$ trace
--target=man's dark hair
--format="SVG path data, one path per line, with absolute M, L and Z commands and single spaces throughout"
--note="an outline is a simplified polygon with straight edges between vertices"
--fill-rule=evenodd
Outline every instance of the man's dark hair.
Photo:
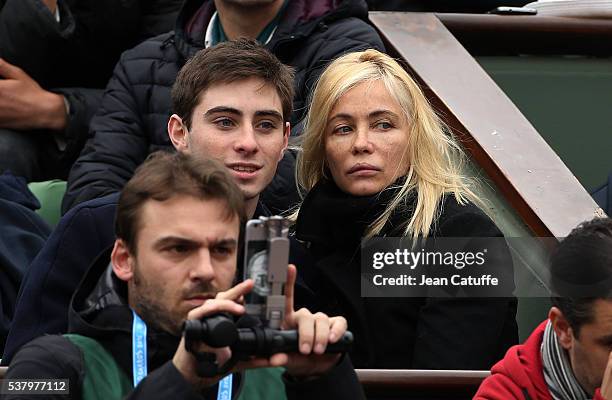
M 117 209 L 115 224 L 116 235 L 125 242 L 130 252 L 135 255 L 136 251 L 137 236 L 140 228 L 140 221 L 141 209 L 147 200 L 165 201 L 177 196 L 190 196 L 204 200 L 222 200 L 225 204 L 225 218 L 230 221 L 234 216 L 238 216 L 241 222 L 245 220 L 244 201 L 244 196 L 224 167 L 216 161 L 194 156 L 179 152 L 175 153 L 159 152 L 151 154 L 143 164 L 139 166 L 134 175 L 127 183 L 121 193 Z
M 259 78 L 274 88 L 280 97 L 283 110 L 283 117 L 286 122 L 290 120 L 294 93 L 293 84 L 294 74 L 292 68 L 283 64 L 271 53 L 256 41 L 247 39 L 240 39 L 233 41 L 227 41 L 199 51 L 180 70 L 171 92 L 173 110 L 183 121 L 189 130 L 191 124 L 192 114 L 199 101 L 203 92 L 213 85 L 234 82 L 251 78 Z
M 554 292 L 552 299 L 552 304 L 561 310 L 577 337 L 583 324 L 592 322 L 593 318 L 592 310 L 594 302 L 598 299 L 610 299 L 612 290 L 612 218 L 597 218 L 590 221 L 582 223 L 571 232 L 557 247 L 551 256 L 551 281 Z

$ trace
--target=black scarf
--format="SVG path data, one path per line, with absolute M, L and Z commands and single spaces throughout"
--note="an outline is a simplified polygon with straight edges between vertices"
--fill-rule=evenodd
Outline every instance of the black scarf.
M 357 197 L 344 192 L 331 180 L 323 179 L 316 184 L 305 198 L 301 206 L 296 225 L 296 235 L 299 240 L 328 246 L 332 244 L 336 246 L 355 246 L 359 244 L 369 225 L 375 221 L 384 211 L 403 185 L 406 178 L 402 177 L 376 195 Z M 380 236 L 393 235 L 403 236 L 403 232 L 412 212 L 415 197 L 412 191 L 394 211 L 381 232 Z

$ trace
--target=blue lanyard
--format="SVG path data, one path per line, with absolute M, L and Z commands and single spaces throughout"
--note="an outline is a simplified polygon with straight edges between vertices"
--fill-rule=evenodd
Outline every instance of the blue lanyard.
M 133 309 L 133 316 L 132 338 L 133 382 L 135 388 L 139 383 L 147 374 L 147 345 L 146 343 L 147 329 L 146 325 Z M 219 386 L 217 400 L 231 400 L 232 396 L 232 383 L 233 377 L 231 373 L 219 382 Z
M 219 382 L 219 384 L 217 400 L 231 400 L 232 396 L 232 377 L 233 375 L 231 373 L 228 375 Z
M 133 382 L 135 388 L 139 383 L 147 374 L 147 342 L 146 344 L 147 329 L 146 325 L 138 315 L 132 309 L 133 313 L 132 342 L 132 349 L 133 357 L 132 355 L 133 367 Z

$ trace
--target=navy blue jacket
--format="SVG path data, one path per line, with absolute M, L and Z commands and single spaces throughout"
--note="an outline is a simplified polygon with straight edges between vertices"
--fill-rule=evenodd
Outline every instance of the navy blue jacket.
M 607 179 L 607 182 L 601 186 L 591 192 L 592 197 L 596 202 L 603 210 L 607 215 L 611 215 L 612 211 L 612 174 L 611 172 Z
M 118 193 L 80 204 L 63 217 L 53 231 L 42 249 L 31 265 L 24 279 L 15 311 L 15 316 L 7 340 L 2 361 L 7 366 L 12 357 L 22 345 L 43 334 L 65 333 L 67 329 L 67 320 L 68 306 L 73 293 L 88 268 L 99 254 L 113 244 L 115 236 L 113 222 L 119 194 Z
M 35 211 L 40 205 L 37 199 L 29 190 L 24 179 L 8 173 L 0 175 L 0 331 L 0 349 L 3 348 L 13 315 L 20 285 L 28 265 L 43 246 L 51 231 L 50 227 L 46 223 Z

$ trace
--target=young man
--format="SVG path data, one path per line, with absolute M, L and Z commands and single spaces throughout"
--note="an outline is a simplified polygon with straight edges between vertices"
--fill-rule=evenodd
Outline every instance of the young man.
M 91 122 L 90 137 L 69 175 L 67 192 L 62 205 L 64 213 L 78 203 L 119 191 L 148 153 L 157 148 L 170 146 L 166 131 L 167 120 L 170 114 L 170 90 L 179 70 L 197 51 L 225 41 L 243 37 L 257 40 L 284 63 L 295 68 L 293 105 L 295 112 L 283 117 L 295 125 L 301 121 L 307 108 L 307 99 L 311 88 L 327 63 L 344 53 L 372 48 L 384 50 L 382 42 L 376 32 L 367 22 L 367 6 L 364 0 L 344 0 L 338 1 L 316 0 L 187 0 L 179 15 L 174 32 L 158 36 L 124 53 L 109 83 L 99 111 Z M 274 206 L 273 212 L 283 211 L 298 200 L 293 179 L 294 158 L 287 153 L 277 180 L 266 192 L 267 204 Z
M 246 311 L 240 300 L 254 287 L 250 279 L 234 286 L 240 226 L 244 218 L 243 196 L 224 167 L 211 160 L 203 160 L 183 154 L 156 153 L 141 166 L 122 192 L 118 206 L 116 222 L 117 237 L 110 255 L 103 253 L 89 271 L 76 292 L 70 307 L 70 334 L 43 336 L 24 346 L 13 359 L 5 378 L 13 380 L 42 378 L 69 379 L 70 399 L 109 398 L 153 399 L 158 398 L 204 399 L 215 398 L 222 392 L 229 399 L 235 398 L 254 385 L 264 385 L 262 398 L 286 398 L 271 391 L 280 383 L 278 376 L 258 374 L 251 376 L 237 373 L 228 378 L 222 376 L 204 377 L 198 375 L 196 356 L 187 350 L 181 332 L 184 320 L 197 320 L 222 312 L 240 316 Z M 284 366 L 287 398 L 364 398 L 349 360 L 338 354 L 324 354 L 327 344 L 336 342 L 346 332 L 346 320 L 341 317 L 330 318 L 321 313 L 313 314 L 305 309 L 293 311 L 293 288 L 296 276 L 295 267 L 288 268 L 287 297 L 283 328 L 299 330 L 299 354 L 275 354 L 269 358 L 252 358 L 236 365 L 235 371 L 272 366 Z M 221 365 L 232 356 L 229 348 L 211 348 L 200 342 L 199 351 L 211 355 Z M 9 395 L 6 399 L 20 399 L 32 393 Z M 59 395 L 52 395 L 46 398 L 66 398 Z
M 178 75 L 173 88 L 173 113 L 167 124 L 167 133 L 178 151 L 214 158 L 226 166 L 245 196 L 247 218 L 270 215 L 270 211 L 259 201 L 259 195 L 274 177 L 276 166 L 287 144 L 289 129 L 288 121 L 292 111 L 293 84 L 291 70 L 255 41 L 241 40 L 225 42 L 197 53 Z M 66 332 L 67 324 L 66 309 L 75 288 L 88 267 L 99 253 L 114 242 L 113 220 L 118 194 L 82 204 L 64 216 L 37 257 L 33 262 L 22 286 L 23 295 L 18 301 L 2 359 L 3 364 L 8 363 L 20 346 L 41 335 Z
M 551 260 L 551 272 L 553 288 L 558 292 L 552 299 L 553 305 L 549 312 L 549 318 L 536 329 L 524 344 L 512 347 L 503 359 L 492 368 L 492 375 L 482 383 L 475 398 L 480 400 L 509 399 L 532 400 L 592 399 L 601 400 L 612 400 L 612 219 L 606 218 L 583 223 L 571 232 L 569 236 L 559 244 Z
M 272 180 L 288 143 L 290 128 L 289 118 L 292 112 L 293 84 L 293 73 L 257 42 L 245 39 L 235 41 L 222 43 L 214 48 L 205 49 L 192 58 L 180 72 L 172 90 L 173 114 L 168 121 L 168 132 L 171 142 L 178 151 L 208 156 L 219 160 L 224 164 L 244 194 L 247 215 L 254 216 L 260 195 Z

